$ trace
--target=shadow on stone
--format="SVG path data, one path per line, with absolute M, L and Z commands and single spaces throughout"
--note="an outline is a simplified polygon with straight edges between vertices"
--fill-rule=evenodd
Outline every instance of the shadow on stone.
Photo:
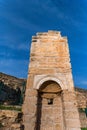
M 42 104 L 42 99 L 39 92 L 38 93 L 38 97 L 37 101 L 38 99 L 37 104 L 37 112 L 36 125 L 36 130 L 40 130 L 41 120 L 41 116 Z

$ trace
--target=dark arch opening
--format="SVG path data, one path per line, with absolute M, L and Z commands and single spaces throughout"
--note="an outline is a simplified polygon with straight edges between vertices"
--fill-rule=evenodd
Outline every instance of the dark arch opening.
M 50 80 L 45 82 L 40 86 L 40 89 L 38 91 L 39 93 L 43 98 L 52 99 L 58 94 L 62 91 L 60 85 L 54 81 Z M 51 99 L 51 101 L 52 101 L 52 100 Z
M 56 93 L 61 91 L 61 88 L 59 84 L 54 81 L 50 80 L 45 82 L 40 86 L 40 87 L 39 91 L 46 92 L 51 92 Z

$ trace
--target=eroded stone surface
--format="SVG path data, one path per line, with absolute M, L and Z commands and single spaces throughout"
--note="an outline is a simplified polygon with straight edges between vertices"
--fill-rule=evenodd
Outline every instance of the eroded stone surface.
M 25 95 L 25 99 L 23 107 L 24 119 L 25 130 L 75 130 L 80 130 L 80 123 L 79 116 L 76 103 L 76 99 L 74 90 L 74 86 L 72 76 L 71 64 L 70 63 L 69 50 L 67 42 L 67 38 L 61 36 L 60 32 L 54 31 L 49 31 L 45 33 L 37 33 L 37 35 L 32 37 L 32 41 L 30 57 L 29 72 L 27 82 L 27 86 Z
M 22 115 L 21 117 L 22 113 L 17 111 L 11 110 L 0 110 L 0 130 L 24 130 L 20 128 L 23 126 L 21 126 L 22 124 Z M 1 126 L 2 124 L 2 128 Z

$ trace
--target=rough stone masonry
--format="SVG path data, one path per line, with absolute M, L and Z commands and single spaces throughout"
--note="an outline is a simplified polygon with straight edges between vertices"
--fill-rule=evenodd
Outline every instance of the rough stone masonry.
M 25 96 L 25 100 L 23 106 L 23 114 L 24 114 L 23 118 L 24 126 L 25 130 L 81 130 L 80 125 L 80 123 L 76 100 L 72 75 L 71 65 L 70 60 L 69 49 L 66 37 L 62 37 L 59 31 L 49 31 L 48 32 L 42 33 L 37 33 L 35 37 L 34 35 L 32 38 L 31 50 L 30 55 L 29 74 L 28 72 L 27 86 Z

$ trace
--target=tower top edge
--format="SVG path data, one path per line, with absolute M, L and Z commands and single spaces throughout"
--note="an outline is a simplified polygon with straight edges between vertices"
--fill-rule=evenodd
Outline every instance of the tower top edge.
M 48 30 L 48 32 L 40 32 L 36 33 L 37 37 L 39 34 L 39 36 L 41 35 L 45 35 L 48 34 L 46 35 L 53 34 L 61 34 L 61 32 L 60 31 Z
M 62 38 L 67 40 L 67 37 L 66 36 L 62 36 L 60 31 L 48 30 L 48 32 L 37 32 L 36 35 L 32 36 L 32 39 L 44 38 L 49 37 L 53 37 L 51 36 L 56 37 L 54 36 Z

